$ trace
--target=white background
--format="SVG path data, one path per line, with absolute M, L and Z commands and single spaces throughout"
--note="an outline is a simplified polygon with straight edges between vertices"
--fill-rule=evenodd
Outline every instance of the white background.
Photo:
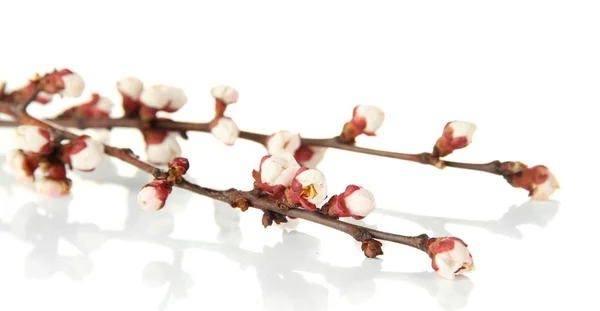
M 153 214 L 143 213 L 136 204 L 137 190 L 151 178 L 126 165 L 107 160 L 96 173 L 72 173 L 74 196 L 54 201 L 36 195 L 30 188 L 16 184 L 4 162 L 0 169 L 0 310 L 209 310 L 242 308 L 246 310 L 363 310 L 371 308 L 399 310 L 541 310 L 548 308 L 598 311 L 597 226 L 598 216 L 598 113 L 600 73 L 600 12 L 597 1 L 296 1 L 164 1 L 55 1 L 5 1 L 1 6 L 0 78 L 9 81 L 9 88 L 19 87 L 36 72 L 66 67 L 83 75 L 87 84 L 83 98 L 33 106 L 30 112 L 45 117 L 99 92 L 119 102 L 114 82 L 127 75 L 136 75 L 148 83 L 166 83 L 184 88 L 190 101 L 173 119 L 208 122 L 214 110 L 208 89 L 215 84 L 226 83 L 239 89 L 240 101 L 226 112 L 245 130 L 268 133 L 283 129 L 301 132 L 306 137 L 336 136 L 356 104 L 375 104 L 386 110 L 386 122 L 376 138 L 360 137 L 359 145 L 405 152 L 429 151 L 448 120 L 463 119 L 479 124 L 473 145 L 448 157 L 460 161 L 520 160 L 531 165 L 545 164 L 557 175 L 563 188 L 548 202 L 528 203 L 526 191 L 510 187 L 501 177 L 449 168 L 442 171 L 428 166 L 330 149 L 320 168 L 327 175 L 332 195 L 353 182 L 373 191 L 379 208 L 363 223 L 383 230 L 406 234 L 455 235 L 467 241 L 478 270 L 454 282 L 439 280 L 431 270 L 429 257 L 419 251 L 384 242 L 384 256 L 376 260 L 364 259 L 358 243 L 340 233 L 301 221 L 263 230 L 258 211 L 242 212 L 175 189 L 165 209 Z M 190 178 L 206 186 L 251 188 L 251 174 L 265 151 L 261 146 L 243 140 L 228 148 L 204 133 L 191 133 L 189 142 L 182 142 L 184 154 L 191 159 Z M 109 143 L 143 152 L 141 136 L 134 130 L 115 130 Z M 2 154 L 11 147 L 11 129 L 0 129 Z

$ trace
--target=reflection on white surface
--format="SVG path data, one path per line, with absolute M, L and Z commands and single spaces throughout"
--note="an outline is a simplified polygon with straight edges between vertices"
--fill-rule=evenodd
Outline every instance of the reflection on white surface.
M 68 215 L 70 198 L 44 201 L 43 205 L 31 202 L 20 207 L 17 213 L 9 223 L 0 222 L 1 233 L 8 233 L 31 244 L 32 248 L 25 264 L 25 276 L 32 278 L 49 278 L 57 274 L 64 274 L 74 281 L 82 280 L 93 271 L 94 263 L 90 255 L 102 247 L 107 240 L 140 241 L 170 249 L 173 255 L 171 261 L 151 260 L 143 267 L 141 278 L 147 286 L 156 287 L 167 286 L 158 310 L 168 310 L 171 299 L 184 300 L 196 282 L 211 282 L 199 276 L 199 280 L 184 270 L 182 264 L 187 250 L 199 249 L 216 253 L 239 264 L 240 268 L 251 267 L 255 270 L 262 297 L 263 308 L 267 310 L 281 310 L 282 304 L 293 310 L 324 310 L 328 308 L 329 291 L 325 286 L 311 282 L 305 278 L 304 273 L 320 275 L 353 304 L 363 304 L 374 296 L 376 288 L 375 281 L 382 280 L 407 283 L 423 289 L 445 309 L 450 310 L 458 309 L 466 305 L 474 285 L 469 278 L 462 276 L 453 282 L 437 279 L 434 272 L 405 273 L 382 270 L 382 260 L 365 259 L 361 265 L 346 267 L 336 266 L 320 261 L 317 254 L 320 248 L 319 238 L 293 230 L 282 232 L 282 241 L 272 246 L 265 246 L 261 252 L 247 250 L 240 247 L 242 233 L 239 227 L 240 213 L 223 203 L 215 202 L 214 219 L 219 228 L 218 243 L 171 238 L 174 225 L 173 213 L 145 213 L 136 205 L 137 188 L 147 180 L 146 174 L 138 174 L 127 180 L 117 177 L 116 169 L 111 162 L 107 162 L 100 172 L 92 174 L 101 182 L 117 182 L 126 183 L 130 191 L 127 216 L 123 230 L 102 230 L 94 224 L 69 221 Z M 172 206 L 185 206 L 191 195 L 173 196 Z M 11 175 L 0 169 L 0 186 L 10 188 Z M 66 255 L 60 246 L 63 242 L 77 250 Z

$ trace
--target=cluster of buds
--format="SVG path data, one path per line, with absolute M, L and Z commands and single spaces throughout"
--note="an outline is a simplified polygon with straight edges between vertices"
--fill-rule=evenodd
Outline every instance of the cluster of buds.
M 80 97 L 85 87 L 85 83 L 83 79 L 79 74 L 75 73 L 68 69 L 61 70 L 55 70 L 43 76 L 36 75 L 27 85 L 22 88 L 6 94 L 5 95 L 3 86 L 0 99 L 7 102 L 14 103 L 18 103 L 29 102 L 34 100 L 40 103 L 45 104 L 49 103 L 56 93 L 62 97 Z
M 215 116 L 209 125 L 209 129 L 214 137 L 225 144 L 230 146 L 234 144 L 240 134 L 240 131 L 237 125 L 230 117 L 226 117 L 224 114 L 228 106 L 237 102 L 239 97 L 238 91 L 232 87 L 224 85 L 216 85 L 211 90 L 211 95 L 215 100 Z
M 9 152 L 8 162 L 18 181 L 24 183 L 33 183 L 37 192 L 50 196 L 59 196 L 69 194 L 71 184 L 71 180 L 67 178 L 66 167 L 86 172 L 92 171 L 101 163 L 104 153 L 104 145 L 97 141 L 85 135 L 67 143 L 63 144 L 47 129 L 33 125 L 22 125 L 16 128 L 16 142 L 18 149 Z M 40 174 L 35 174 L 36 170 Z
M 537 200 L 546 200 L 558 189 L 560 189 L 560 184 L 555 176 L 546 166 L 540 165 L 530 167 L 520 162 L 506 162 L 501 165 L 500 170 L 504 177 L 513 187 L 522 188 L 528 191 L 531 198 Z
M 186 174 L 189 169 L 189 162 L 187 158 L 178 157 L 171 160 L 168 164 L 169 168 L 168 172 L 156 177 L 153 181 L 143 186 L 138 195 L 138 202 L 142 209 L 149 212 L 157 211 L 161 209 L 165 206 L 168 197 L 171 192 L 174 185 L 182 181 L 182 176 Z
M 142 120 L 148 122 L 157 119 L 157 113 L 160 111 L 171 113 L 175 112 L 182 108 L 187 102 L 187 97 L 183 89 L 162 84 L 151 85 L 145 88 L 141 80 L 134 77 L 126 77 L 116 82 L 116 86 L 122 97 L 122 104 L 125 117 L 138 117 Z M 181 149 L 174 133 L 162 130 L 153 129 L 149 126 L 141 130 L 146 144 L 146 153 L 148 162 L 158 165 L 163 165 L 169 163 L 173 158 L 181 156 Z
M 474 266 L 473 259 L 468 249 L 468 245 L 460 239 L 455 237 L 446 237 L 442 238 L 432 238 L 427 241 L 427 252 L 432 260 L 432 268 L 442 277 L 451 280 L 455 280 L 455 275 L 464 271 L 474 271 Z
M 253 174 L 255 190 L 272 197 L 277 200 L 282 200 L 286 206 L 295 206 L 314 211 L 327 199 L 327 184 L 325 176 L 321 171 L 299 165 L 289 153 L 283 153 L 278 156 L 272 155 L 266 155 L 261 160 L 259 170 L 253 170 Z M 375 209 L 375 202 L 372 193 L 366 189 L 355 185 L 349 185 L 342 194 L 332 196 L 329 201 L 322 206 L 321 212 L 335 218 L 344 217 L 352 217 L 356 219 L 363 219 Z
M 353 110 L 353 115 L 351 120 L 345 123 L 341 134 L 339 138 L 344 142 L 350 143 L 354 142 L 356 137 L 362 134 L 369 136 L 375 136 L 377 131 L 382 125 L 385 118 L 385 113 L 379 107 L 370 105 L 357 105 Z
M 266 148 L 268 153 L 275 156 L 288 154 L 289 155 L 293 155 L 294 158 L 301 166 L 311 168 L 316 168 L 318 164 L 322 161 L 325 155 L 326 148 L 310 146 L 302 143 L 302 140 L 299 134 L 290 132 L 285 130 L 281 130 L 268 136 L 265 143 Z

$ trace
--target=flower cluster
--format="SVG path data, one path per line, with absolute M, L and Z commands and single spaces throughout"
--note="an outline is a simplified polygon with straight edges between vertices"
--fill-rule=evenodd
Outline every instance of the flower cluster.
M 168 164 L 169 168 L 168 172 L 157 177 L 151 182 L 143 186 L 138 195 L 138 202 L 142 209 L 149 212 L 157 211 L 161 209 L 165 206 L 168 197 L 171 192 L 174 185 L 182 180 L 182 176 L 186 174 L 189 169 L 189 162 L 187 158 L 178 157 L 171 160 Z
M 47 74 L 42 77 L 37 74 L 26 86 L 4 95 L 4 85 L 0 93 L 2 101 L 13 103 L 27 103 L 34 100 L 40 103 L 45 104 L 49 103 L 56 94 L 62 97 L 80 97 L 85 87 L 85 83 L 83 79 L 79 74 L 75 73 L 68 69 L 56 70 Z
M 225 144 L 230 146 L 234 144 L 240 134 L 240 131 L 237 125 L 231 118 L 224 115 L 225 111 L 228 106 L 237 102 L 239 97 L 238 91 L 232 87 L 224 85 L 216 85 L 211 90 L 211 95 L 215 100 L 215 116 L 208 126 L 213 136 Z
M 67 178 L 66 167 L 86 172 L 94 170 L 102 161 L 104 152 L 104 145 L 86 135 L 80 137 L 67 143 L 61 144 L 60 140 L 52 134 L 50 130 L 34 125 L 22 125 L 16 128 L 16 141 L 18 149 L 11 150 L 8 158 L 9 166 L 16 176 L 18 181 L 24 183 L 33 183 L 37 192 L 54 197 L 69 194 L 71 185 L 71 180 Z

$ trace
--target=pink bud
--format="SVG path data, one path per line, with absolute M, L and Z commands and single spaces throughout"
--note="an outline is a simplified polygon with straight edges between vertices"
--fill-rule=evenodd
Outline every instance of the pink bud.
M 137 101 L 138 100 L 143 89 L 143 84 L 141 80 L 135 77 L 125 77 L 117 82 L 116 86 L 121 95 L 129 97 L 129 98 Z
M 177 169 L 180 175 L 184 175 L 188 171 L 190 166 L 188 158 L 178 157 L 176 158 L 175 158 L 168 164 L 169 168 L 173 168 Z
M 318 164 L 322 161 L 325 155 L 327 148 L 321 147 L 315 147 L 307 145 L 300 145 L 300 147 L 295 151 L 294 156 L 297 162 L 302 166 L 310 168 L 316 168 Z
M 558 189 L 560 189 L 560 185 L 557 179 L 554 174 L 548 171 L 548 178 L 544 181 L 540 183 L 534 185 L 533 190 L 530 195 L 531 195 L 532 199 L 537 200 L 548 200 L 551 195 Z
M 434 148 L 434 155 L 441 157 L 443 157 L 451 153 L 455 150 L 467 147 L 472 141 L 473 135 L 477 128 L 474 123 L 463 121 L 451 121 L 446 124 L 442 136 L 438 140 Z
M 172 190 L 172 188 L 166 181 L 162 180 L 154 180 L 143 187 L 140 191 L 138 195 L 138 202 L 144 211 L 151 212 L 158 211 L 164 207 L 167 199 Z
M 359 105 L 354 108 L 353 113 L 353 118 L 351 122 L 359 129 L 367 135 L 375 135 L 375 133 L 381 126 L 385 118 L 383 110 L 378 107 L 370 105 Z
M 93 171 L 102 161 L 104 154 L 104 145 L 88 136 L 82 136 L 71 142 L 70 146 L 66 150 L 65 154 L 69 157 L 69 161 L 73 168 L 83 171 Z
M 373 194 L 368 190 L 362 187 L 355 185 L 349 185 L 342 194 L 332 197 L 327 204 L 323 207 L 323 211 L 329 215 L 335 217 L 351 217 L 358 220 L 362 219 L 368 215 L 374 210 L 376 206 Z
M 222 142 L 227 145 L 233 145 L 239 136 L 240 132 L 235 122 L 231 118 L 225 117 L 221 117 L 211 122 L 209 127 L 213 136 Z
M 52 137 L 51 133 L 47 130 L 33 125 L 19 125 L 16 130 L 16 138 L 17 144 L 19 148 L 26 152 L 30 152 L 42 154 L 46 155 L 52 153 Z
M 286 190 L 286 197 L 289 202 L 293 204 L 299 204 L 303 207 L 310 210 L 316 210 L 316 205 L 321 204 L 327 196 L 327 188 L 325 176 L 318 170 L 305 167 L 298 170 L 292 182 L 291 187 Z
M 508 182 L 514 187 L 519 187 L 528 191 L 531 198 L 535 200 L 546 200 L 558 189 L 560 189 L 560 185 L 554 174 L 544 165 L 538 165 L 531 167 L 519 162 L 505 162 L 502 166 L 500 170 L 503 174 Z
M 472 271 L 474 267 L 472 256 L 468 249 L 468 245 L 460 239 L 453 237 L 446 237 L 442 238 L 429 239 L 428 243 L 428 253 L 432 261 L 432 267 L 439 275 L 447 279 L 454 280 L 456 273 L 459 273 L 465 269 L 468 271 Z
M 43 177 L 36 180 L 34 185 L 37 192 L 44 195 L 51 197 L 57 197 L 67 195 L 70 193 L 71 183 L 70 179 L 55 179 L 48 177 Z
M 154 130 L 152 131 L 144 131 L 144 137 L 146 144 L 146 153 L 149 162 L 156 164 L 168 164 L 174 158 L 181 156 L 181 150 L 176 138 L 175 134 L 164 131 L 158 131 Z
M 222 102 L 226 105 L 235 103 L 238 101 L 239 95 L 237 90 L 232 87 L 224 85 L 217 85 L 219 86 L 214 86 L 211 90 L 211 96 L 215 98 L 216 100 L 220 100 Z
M 28 160 L 28 158 L 24 152 L 18 149 L 14 149 L 9 151 L 7 155 L 7 161 L 18 182 L 24 183 L 28 184 L 34 182 L 34 171 L 37 167 L 37 163 L 33 161 Z
M 299 134 L 295 134 L 288 131 L 283 130 L 275 133 L 269 136 L 266 140 L 266 146 L 268 153 L 274 155 L 278 155 L 284 153 L 294 154 L 301 144 L 301 139 Z
M 278 156 L 269 155 L 265 156 L 261 159 L 259 171 L 253 170 L 253 176 L 255 180 L 255 186 L 270 194 L 276 194 L 278 195 L 283 194 L 283 190 L 291 185 L 294 177 L 296 173 L 300 168 L 299 164 L 295 161 L 291 155 L 287 154 L 283 154 Z

